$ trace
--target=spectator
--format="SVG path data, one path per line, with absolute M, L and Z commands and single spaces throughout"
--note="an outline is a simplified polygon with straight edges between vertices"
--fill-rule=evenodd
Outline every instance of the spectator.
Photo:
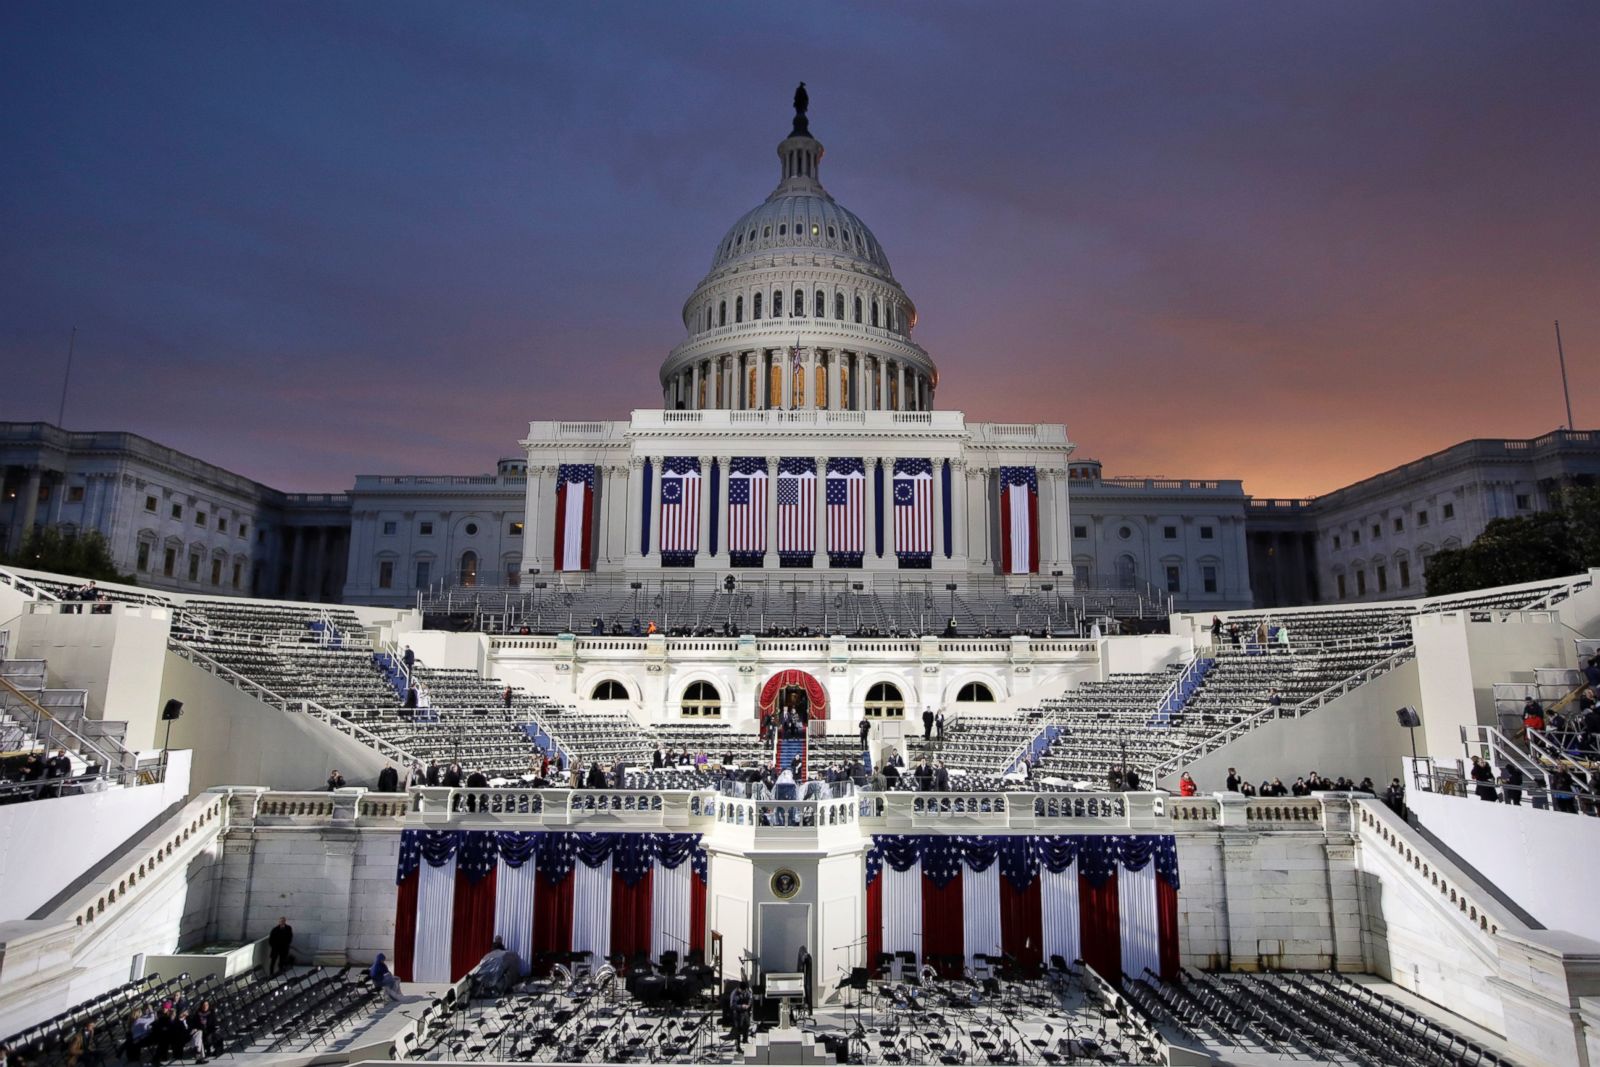
M 380 771 L 377 781 L 377 792 L 384 793 L 396 793 L 400 791 L 399 784 L 399 774 L 392 764 L 386 763 L 385 767 Z
M 334 791 L 340 789 L 345 788 L 346 782 L 339 769 L 333 769 L 329 775 L 327 781 L 327 787 L 329 791 Z
M 1553 809 L 1558 812 L 1577 814 L 1577 806 L 1574 781 L 1570 773 L 1563 769 L 1555 772 L 1551 779 L 1551 792 Z
M 1304 797 L 1309 796 L 1311 790 L 1309 785 L 1304 777 L 1298 777 L 1291 788 L 1292 795 L 1296 797 Z
M 1243 781 L 1240 785 L 1240 792 L 1247 797 L 1253 797 L 1257 795 L 1257 788 L 1248 781 Z
M 924 737 L 925 741 L 931 741 L 932 733 L 935 720 L 935 716 L 931 706 L 926 705 L 922 714 L 922 721 L 924 729 Z
M 950 779 L 948 771 L 942 761 L 936 761 L 933 770 L 933 786 L 936 791 L 948 792 L 950 788 Z
M 1228 631 L 1232 646 L 1236 650 L 1240 648 L 1241 642 L 1241 628 L 1237 622 L 1229 624 Z
M 1280 692 L 1277 688 L 1272 688 L 1269 693 L 1267 704 L 1274 709 L 1275 714 L 1281 715 L 1282 699 Z
M 945 715 L 942 709 L 935 714 L 935 735 L 938 742 L 942 745 L 945 725 Z
M 125 1059 L 135 1064 L 140 1061 L 145 1048 L 149 1047 L 157 1013 L 153 1005 L 148 1004 L 133 1012 L 129 1022 L 128 1036 L 118 1050 Z
M 586 785 L 590 789 L 606 789 L 606 777 L 605 772 L 598 761 L 593 761 L 589 770 Z
M 508 685 L 504 690 L 503 699 L 503 704 L 506 709 L 511 709 L 513 702 L 513 691 L 512 687 Z
M 868 748 L 868 739 L 871 728 L 871 723 L 864 715 L 858 725 L 858 731 L 860 742 L 860 749 L 865 752 Z
M 392 1001 L 398 1001 L 402 999 L 399 982 L 387 966 L 385 954 L 380 952 L 376 956 L 374 962 L 369 969 L 368 975 L 374 986 L 375 990 L 382 993 Z
M 1138 791 L 1140 787 L 1140 779 L 1136 771 L 1130 768 L 1126 771 L 1125 778 L 1125 789 L 1128 791 Z
M 1189 772 L 1185 771 L 1180 775 L 1179 790 L 1180 796 L 1185 797 L 1192 797 L 1196 795 L 1198 791 L 1197 785 L 1192 778 Z
M 48 779 L 69 777 L 71 773 L 71 761 L 64 749 L 58 748 L 56 754 L 45 761 L 44 768 L 44 777 Z
M 287 969 L 292 965 L 291 948 L 293 941 L 293 929 L 285 916 L 280 916 L 278 923 L 269 933 L 267 938 L 269 951 L 269 977 Z
M 1210 626 L 1211 642 L 1214 648 L 1220 644 L 1221 636 L 1223 627 L 1219 616 L 1214 615 Z
M 442 781 L 442 769 L 436 760 L 429 763 L 425 773 L 425 784 L 431 787 L 436 787 L 440 785 Z
M 1356 787 L 1356 791 L 1367 793 L 1376 796 L 1377 792 L 1375 785 L 1370 776 L 1366 776 L 1362 780 Z
M 444 787 L 453 789 L 461 787 L 463 779 L 462 771 L 459 763 L 452 762 L 444 771 L 440 782 Z
M 1236 792 L 1240 790 L 1242 780 L 1235 768 L 1230 767 L 1225 781 L 1225 787 L 1228 792 Z
M 163 1064 L 169 1059 L 177 1059 L 181 1057 L 184 1049 L 188 1044 L 188 1027 L 178 1018 L 175 1005 L 172 1001 L 164 1001 L 151 1030 L 150 1044 L 155 1048 L 154 1058 L 157 1065 Z
M 104 1062 L 105 1057 L 96 1046 L 96 1025 L 91 1021 L 75 1029 L 67 1044 L 66 1067 L 96 1067 Z
M 1524 783 L 1524 776 L 1518 767 L 1513 763 L 1508 762 L 1502 769 L 1501 780 L 1505 787 L 1503 794 L 1504 803 L 1520 807 L 1522 795 L 1521 787 Z
M 1486 761 L 1481 756 L 1473 756 L 1470 774 L 1471 779 L 1476 783 L 1475 792 L 1479 799 L 1490 802 L 1495 802 L 1499 800 L 1498 791 L 1494 784 L 1495 777 L 1492 769 Z
M 218 1022 L 210 1000 L 204 998 L 190 1017 L 191 1040 L 202 1062 L 218 1052 Z
M 405 672 L 408 677 L 412 674 L 415 662 L 415 654 L 408 644 L 404 649 L 402 656 Z
M 1405 817 L 1404 788 L 1400 779 L 1397 777 L 1392 779 L 1390 784 L 1385 790 L 1383 796 L 1384 803 L 1397 815 L 1403 818 Z

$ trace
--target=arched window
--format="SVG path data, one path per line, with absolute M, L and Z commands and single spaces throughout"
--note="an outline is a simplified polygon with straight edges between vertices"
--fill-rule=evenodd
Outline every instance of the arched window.
M 854 322 L 858 324 L 862 323 L 863 307 L 861 296 L 856 296 L 854 302 Z
M 752 320 L 759 320 L 762 318 L 763 306 L 762 307 L 763 294 L 758 292 L 752 297 Z
M 712 326 L 713 319 L 712 314 L 712 310 L 708 304 L 705 314 L 705 329 L 709 330 Z
M 773 295 L 773 318 L 781 318 L 783 315 L 783 293 L 780 291 L 775 291 Z
M 744 303 L 742 295 L 735 298 L 735 323 L 743 323 L 744 307 Z
M 803 290 L 795 289 L 793 296 L 794 301 L 793 305 L 794 315 L 803 317 L 805 314 L 805 302 Z
M 710 682 L 698 681 L 691 684 L 685 692 L 682 701 L 682 714 L 686 716 L 705 717 L 720 717 L 722 703 L 719 692 Z
M 622 683 L 613 679 L 608 679 L 597 684 L 591 693 L 591 700 L 629 700 L 628 692 Z
M 994 696 L 991 690 L 986 684 L 979 682 L 969 682 L 962 686 L 956 698 L 958 702 L 994 702 Z
M 1130 555 L 1121 555 L 1116 562 L 1116 578 L 1119 589 L 1133 589 L 1137 579 L 1137 567 L 1134 558 Z
M 814 295 L 814 317 L 821 318 L 825 317 L 826 311 L 826 301 L 824 292 L 821 290 L 817 290 Z
M 718 321 L 718 326 L 725 326 L 727 322 L 727 308 L 726 301 L 719 302 Z
M 864 712 L 869 718 L 903 717 L 905 707 L 903 698 L 897 687 L 888 682 L 880 682 L 875 684 L 868 690 L 864 704 Z
M 838 293 L 835 297 L 835 310 L 834 317 L 841 322 L 845 319 L 845 299 L 844 294 Z
M 806 378 L 806 367 L 802 364 L 796 362 L 793 371 L 791 406 L 796 409 L 805 408 Z
M 478 556 L 476 552 L 469 550 L 461 554 L 459 570 L 459 586 L 470 587 L 477 585 L 478 573 Z
M 874 298 L 871 308 L 871 326 L 878 327 L 880 323 L 880 314 L 878 301 Z

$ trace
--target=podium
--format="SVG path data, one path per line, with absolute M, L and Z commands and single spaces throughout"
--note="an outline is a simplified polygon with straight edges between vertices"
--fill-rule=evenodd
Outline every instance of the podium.
M 765 999 L 775 999 L 779 1001 L 779 1015 L 778 1028 L 785 1030 L 793 1028 L 792 1002 L 805 997 L 805 975 L 801 972 L 770 972 L 765 975 L 764 994 Z

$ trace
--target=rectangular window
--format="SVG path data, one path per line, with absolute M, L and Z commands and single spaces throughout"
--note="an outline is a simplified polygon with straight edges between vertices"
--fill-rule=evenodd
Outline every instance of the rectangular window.
M 188 574 L 189 581 L 198 581 L 201 559 L 198 553 L 191 553 L 189 557 Z
M 1351 531 L 1351 545 L 1359 545 L 1361 542 L 1361 533 L 1359 529 Z
M 168 577 L 174 577 L 176 561 L 176 549 L 172 548 L 166 548 L 164 556 L 164 561 L 163 574 Z
M 429 586 L 431 579 L 431 560 L 421 560 L 416 562 L 415 571 L 415 588 L 424 589 Z
M 1454 518 L 1454 507 L 1453 503 L 1445 503 L 1442 508 L 1443 518 L 1447 520 Z
M 1373 523 L 1371 528 L 1372 538 L 1375 540 L 1382 536 L 1382 531 L 1381 524 Z
M 1418 527 L 1426 527 L 1429 523 L 1429 514 L 1427 510 L 1420 510 L 1417 514 L 1416 519 Z
M 1332 541 L 1333 547 L 1336 551 L 1341 548 L 1341 537 L 1337 534 L 1333 534 Z
M 1218 590 L 1218 578 L 1217 567 L 1213 565 L 1202 565 L 1203 588 L 1206 593 L 1216 593 Z
M 1387 591 L 1388 586 L 1387 573 L 1387 567 L 1383 564 L 1379 564 L 1376 568 L 1376 574 L 1378 589 L 1379 592 Z
M 232 570 L 232 588 L 238 591 L 241 587 L 242 577 L 242 564 L 238 562 L 234 562 Z
M 393 561 L 386 560 L 379 563 L 378 587 L 382 589 L 387 589 L 392 588 L 394 565 Z
M 1210 540 L 1214 538 L 1214 529 L 1210 526 L 1202 526 L 1200 529 L 1200 537 L 1204 540 Z
M 1404 528 L 1404 522 L 1403 517 L 1395 517 L 1393 521 L 1393 527 L 1395 532 L 1402 532 Z
M 219 518 L 217 522 L 217 531 L 226 533 L 227 529 L 227 520 L 224 518 Z
M 1166 585 L 1167 592 L 1175 593 L 1180 592 L 1180 567 L 1177 565 L 1168 565 L 1165 567 Z
M 1515 502 L 1518 510 L 1528 510 L 1531 506 L 1531 500 L 1529 494 L 1517 494 L 1515 498 Z
M 1073 535 L 1075 539 L 1087 539 L 1088 535 L 1088 529 L 1086 525 L 1074 525 L 1073 530 Z
M 1355 572 L 1356 578 L 1357 595 L 1361 596 L 1366 594 L 1366 575 L 1364 569 L 1359 569 Z
M 1401 588 L 1409 588 L 1411 583 L 1409 564 L 1408 560 L 1402 559 L 1397 562 L 1399 580 Z
M 204 527 L 207 525 L 208 515 L 204 512 L 196 512 L 195 515 L 194 521 L 197 526 Z
M 223 561 L 219 559 L 213 559 L 211 567 L 211 585 L 216 586 L 221 584 L 221 580 Z
M 83 486 L 71 486 L 68 490 L 67 503 L 79 503 L 84 500 L 85 490 Z
M 419 534 L 422 536 L 430 536 L 433 532 L 433 522 L 423 522 L 419 524 Z
M 1177 527 L 1173 526 L 1164 526 L 1163 531 L 1164 540 L 1177 540 Z
M 157 510 L 158 504 L 157 497 L 148 495 L 145 499 L 145 511 L 153 513 Z
M 1337 589 L 1337 594 L 1339 599 L 1343 599 L 1347 597 L 1346 582 L 1346 576 L 1342 574 L 1336 575 Z
M 179 504 L 173 504 L 171 507 L 171 517 L 175 519 L 182 519 L 182 506 Z
M 524 522 L 520 521 L 514 521 L 509 524 L 508 531 L 508 535 L 514 537 L 519 537 L 523 535 L 524 527 Z
M 136 569 L 143 572 L 149 568 L 150 550 L 150 544 L 146 543 L 140 543 L 137 548 L 137 556 Z
M 382 532 L 384 536 L 394 536 L 397 532 L 397 521 L 384 521 L 382 527 Z
M 1089 583 L 1089 568 L 1087 564 L 1074 564 L 1073 572 L 1075 585 L 1080 589 L 1086 588 Z

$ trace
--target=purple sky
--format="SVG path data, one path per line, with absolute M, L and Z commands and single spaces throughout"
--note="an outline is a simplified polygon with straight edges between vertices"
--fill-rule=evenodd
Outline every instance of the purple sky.
M 0 420 L 54 420 L 69 329 L 79 329 L 67 426 L 135 431 L 287 490 L 344 489 L 358 473 L 482 472 L 510 453 L 531 418 L 617 418 L 660 402 L 657 366 L 682 335 L 681 308 L 728 225 L 771 191 L 795 81 L 807 81 L 828 190 L 871 225 L 920 311 L 917 338 L 942 367 L 937 407 L 1005 421 L 1057 421 L 1110 472 L 1241 478 L 1257 496 L 1319 493 L 1468 437 L 1538 435 L 1564 421 L 1551 320 L 1561 318 L 1578 425 L 1600 425 L 1600 6 L 1594 3 L 1062 4 L 272 4 L 5 3 L 0 25 Z

